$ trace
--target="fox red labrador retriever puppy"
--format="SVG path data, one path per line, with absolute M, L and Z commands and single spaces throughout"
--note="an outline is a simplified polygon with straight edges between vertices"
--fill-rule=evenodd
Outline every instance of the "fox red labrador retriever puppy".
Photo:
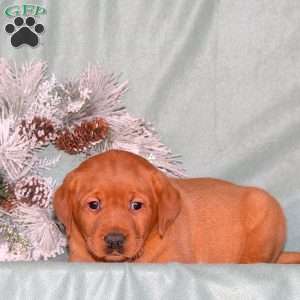
M 112 150 L 102 154 L 91 157 L 67 175 L 63 183 L 55 193 L 54 207 L 59 220 L 65 225 L 69 243 L 70 255 L 68 260 L 86 262 L 92 261 L 115 262 L 154 262 L 158 263 L 169 262 L 196 263 L 251 263 L 264 262 L 295 263 L 300 262 L 300 253 L 292 253 L 282 252 L 286 235 L 285 217 L 278 202 L 266 192 L 260 189 L 251 187 L 243 187 L 221 180 L 203 178 L 195 179 L 170 179 L 143 158 L 125 151 Z

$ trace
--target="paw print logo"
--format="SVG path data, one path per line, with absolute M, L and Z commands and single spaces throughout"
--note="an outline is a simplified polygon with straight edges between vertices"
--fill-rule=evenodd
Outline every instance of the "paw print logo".
M 13 47 L 18 47 L 24 44 L 26 44 L 32 47 L 38 46 L 39 40 L 38 36 L 42 33 L 44 32 L 44 26 L 41 24 L 36 24 L 35 18 L 31 17 L 27 17 L 25 21 L 25 23 L 23 17 L 16 17 L 14 20 L 14 24 L 7 24 L 5 27 L 5 31 L 10 34 L 11 34 L 11 43 Z

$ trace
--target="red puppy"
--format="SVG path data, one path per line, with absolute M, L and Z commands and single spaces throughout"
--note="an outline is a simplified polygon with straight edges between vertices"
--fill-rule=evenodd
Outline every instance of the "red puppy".
M 243 187 L 224 181 L 213 179 L 180 179 L 168 178 L 147 161 L 139 156 L 123 151 L 112 150 L 90 158 L 67 175 L 63 183 L 56 192 L 54 202 L 55 211 L 59 219 L 66 227 L 70 250 L 70 261 L 104 261 L 119 262 L 123 261 L 140 262 L 223 263 L 251 263 L 266 262 L 293 263 L 300 262 L 300 253 L 290 253 L 282 252 L 286 236 L 286 227 L 284 215 L 278 202 L 270 195 L 261 189 L 250 187 Z

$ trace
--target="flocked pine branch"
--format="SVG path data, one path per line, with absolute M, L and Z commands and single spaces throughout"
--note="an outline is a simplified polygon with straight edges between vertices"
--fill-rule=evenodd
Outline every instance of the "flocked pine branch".
M 157 167 L 171 176 L 184 176 L 184 171 L 182 167 L 178 156 L 174 156 L 168 147 L 161 143 L 158 135 L 153 128 L 153 126 L 140 119 L 130 116 L 121 101 L 121 96 L 127 91 L 128 81 L 120 84 L 118 78 L 112 74 L 108 75 L 104 73 L 100 66 L 89 67 L 87 71 L 83 72 L 78 81 L 66 84 L 60 88 L 58 92 L 62 100 L 63 106 L 66 110 L 65 125 L 70 126 L 82 122 L 83 120 L 101 117 L 109 124 L 109 137 L 92 148 L 88 150 L 88 154 L 95 154 L 113 148 L 125 150 L 138 154 L 149 160 Z
M 25 64 L 19 69 L 15 63 L 8 63 L 5 59 L 1 59 L 0 62 L 0 104 L 1 110 L 6 114 L 3 116 L 8 116 L 13 117 L 16 121 L 21 119 L 26 112 L 29 112 L 29 108 L 34 101 L 41 82 L 45 80 L 46 64 L 44 63 L 29 63 Z
M 27 120 L 29 120 L 37 116 L 41 118 L 45 118 L 52 121 L 56 126 L 60 126 L 63 115 L 60 109 L 61 99 L 58 95 L 56 89 L 57 84 L 58 84 L 54 75 L 50 79 L 42 81 L 35 91 L 36 92 L 34 96 L 36 98 L 31 103 L 25 115 Z M 30 112 L 30 115 L 27 114 Z
M 124 117 L 127 120 L 122 121 L 122 117 L 119 124 L 112 132 L 112 148 L 129 151 L 142 156 L 150 161 L 154 165 L 170 176 L 180 177 L 184 177 L 184 170 L 181 165 L 179 157 L 174 155 L 167 146 L 162 143 L 156 131 L 154 130 L 152 125 L 145 122 L 145 120 L 133 118 L 128 115 Z
M 61 85 L 58 89 L 58 93 L 62 100 L 62 108 L 65 112 L 64 125 L 69 126 L 79 124 L 83 121 L 98 117 L 105 119 L 111 115 L 120 116 L 125 112 L 125 107 L 121 104 L 120 98 L 127 90 L 128 81 L 121 84 L 118 83 L 118 78 L 112 74 L 106 75 L 98 65 L 97 67 L 89 67 L 88 70 L 82 73 L 79 80 Z
M 5 241 L 8 247 L 8 251 L 17 252 L 22 252 L 26 251 L 31 247 L 30 243 L 18 230 L 16 224 L 12 221 L 12 217 L 11 213 L 9 213 L 1 209 L 0 210 L 0 238 L 4 241 Z
M 35 157 L 32 164 L 32 166 L 31 173 L 34 174 L 39 175 L 43 172 L 51 169 L 55 166 L 57 165 L 57 164 L 61 159 L 61 154 L 57 155 L 52 158 L 44 157 L 45 158 Z
M 30 141 L 24 137 L 20 136 L 18 132 L 18 128 L 15 127 L 15 123 L 13 119 L 9 118 L 5 119 L 2 117 L 0 117 L 0 168 L 5 171 L 8 176 L 9 180 L 16 180 L 30 171 L 33 154 L 30 145 Z
M 44 117 L 59 123 L 61 117 L 61 113 L 58 107 L 60 100 L 55 92 L 55 88 L 57 83 L 55 78 L 53 75 L 49 80 L 47 77 L 47 68 L 46 64 L 42 62 L 32 63 L 27 63 L 18 69 L 17 64 L 9 63 L 4 59 L 0 59 L 0 112 L 2 111 L 5 117 L 13 118 L 16 122 L 20 122 L 25 118 L 30 121 L 34 117 Z
M 63 235 L 59 229 L 57 225 L 53 220 L 52 211 L 47 208 L 41 208 L 37 206 L 29 206 L 25 204 L 21 204 L 13 211 L 12 216 L 14 222 L 17 226 L 19 230 L 28 240 L 33 245 L 32 252 L 32 259 L 36 260 L 41 259 L 47 259 L 63 253 L 63 250 L 66 245 L 66 239 Z
M 2 116 L 6 117 L 11 116 L 15 116 L 20 110 L 20 103 L 21 99 L 17 101 L 14 98 L 14 93 L 18 88 L 18 84 L 16 80 L 15 70 L 15 66 L 9 64 L 7 60 L 3 58 L 0 58 L 0 112 Z

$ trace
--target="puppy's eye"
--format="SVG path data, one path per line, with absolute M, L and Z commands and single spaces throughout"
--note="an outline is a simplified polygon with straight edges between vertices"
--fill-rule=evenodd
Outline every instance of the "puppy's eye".
M 130 209 L 133 210 L 139 210 L 143 207 L 143 203 L 138 201 L 132 201 L 130 204 Z
M 90 201 L 89 200 L 88 205 L 89 209 L 94 210 L 92 211 L 97 211 L 101 209 L 101 204 L 100 200 L 95 199 Z

